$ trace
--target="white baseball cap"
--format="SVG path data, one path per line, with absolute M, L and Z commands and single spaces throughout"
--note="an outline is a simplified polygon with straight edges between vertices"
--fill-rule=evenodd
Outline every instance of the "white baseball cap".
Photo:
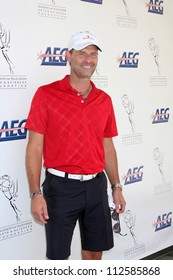
M 99 46 L 98 41 L 98 40 L 95 35 L 89 32 L 90 31 L 86 31 L 84 32 L 78 32 L 74 34 L 73 34 L 71 38 L 68 46 L 68 50 L 70 51 L 73 50 L 71 49 L 80 50 L 86 47 L 91 45 L 95 45 L 98 49 L 100 52 L 101 50 Z

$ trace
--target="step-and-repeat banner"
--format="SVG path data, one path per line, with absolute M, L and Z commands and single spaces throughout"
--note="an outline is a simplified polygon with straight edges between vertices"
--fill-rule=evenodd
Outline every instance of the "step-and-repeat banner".
M 30 211 L 30 204 L 29 191 L 25 168 L 25 152 L 27 141 L 27 132 L 24 128 L 32 97 L 39 86 L 64 77 L 70 70 L 64 55 L 71 35 L 76 32 L 88 30 L 98 35 L 103 51 L 99 55 L 99 61 L 97 69 L 92 79 L 96 85 L 108 93 L 112 98 L 114 105 L 118 126 L 119 136 L 114 139 L 119 161 L 119 171 L 127 204 L 125 213 L 121 214 L 119 227 L 114 217 L 112 218 L 115 246 L 112 250 L 104 253 L 103 259 L 140 259 L 157 251 L 173 245 L 173 237 L 172 214 L 173 208 L 172 165 L 173 151 L 172 147 L 173 139 L 173 120 L 172 116 L 173 108 L 173 80 L 172 76 L 173 56 L 173 38 L 172 34 L 173 16 L 173 1 L 144 0 L 14 0 L 0 1 L 0 9 L 0 179 L 0 259 L 45 259 L 45 238 L 44 227 L 34 220 Z M 74 234 L 71 259 L 80 259 L 80 241 L 78 225 Z

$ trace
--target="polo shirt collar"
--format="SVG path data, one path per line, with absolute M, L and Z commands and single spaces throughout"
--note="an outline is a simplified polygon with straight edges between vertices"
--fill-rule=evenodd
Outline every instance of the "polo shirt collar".
M 69 81 L 68 77 L 69 79 L 69 75 L 67 75 L 61 80 L 60 81 L 60 89 L 63 91 L 67 91 L 65 92 L 69 91 L 73 91 L 74 90 L 70 84 Z M 92 90 L 94 89 L 96 93 L 96 90 L 98 90 L 95 85 L 92 81 L 90 81 L 92 86 Z

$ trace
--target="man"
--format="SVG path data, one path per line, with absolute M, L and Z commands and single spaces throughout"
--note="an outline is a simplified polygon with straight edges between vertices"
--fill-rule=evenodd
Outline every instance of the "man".
M 118 214 L 124 212 L 126 203 L 123 196 L 118 173 L 117 155 L 113 144 L 112 137 L 117 135 L 117 131 L 111 98 L 104 92 L 96 87 L 90 79 L 96 68 L 98 60 L 98 51 L 101 51 L 96 36 L 88 32 L 77 32 L 71 38 L 66 54 L 66 58 L 70 66 L 70 75 L 65 76 L 62 80 L 40 87 L 37 91 L 33 99 L 26 126 L 29 131 L 29 137 L 26 154 L 26 165 L 31 195 L 32 213 L 37 220 L 46 225 L 47 259 L 67 259 L 70 255 L 70 249 L 73 232 L 77 219 L 79 222 L 82 247 L 82 260 L 98 260 L 102 258 L 102 252 L 113 247 L 113 237 L 111 219 L 107 193 L 107 180 L 104 171 L 104 168 L 111 184 L 113 197 Z M 43 186 L 43 196 L 40 187 L 40 177 L 42 165 L 42 155 L 44 159 L 44 165 L 46 169 L 46 176 Z

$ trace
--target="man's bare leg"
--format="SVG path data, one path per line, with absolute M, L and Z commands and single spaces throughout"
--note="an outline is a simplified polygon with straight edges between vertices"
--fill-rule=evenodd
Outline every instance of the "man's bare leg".
M 102 258 L 102 252 L 98 252 L 90 251 L 82 250 L 82 260 L 101 260 Z

